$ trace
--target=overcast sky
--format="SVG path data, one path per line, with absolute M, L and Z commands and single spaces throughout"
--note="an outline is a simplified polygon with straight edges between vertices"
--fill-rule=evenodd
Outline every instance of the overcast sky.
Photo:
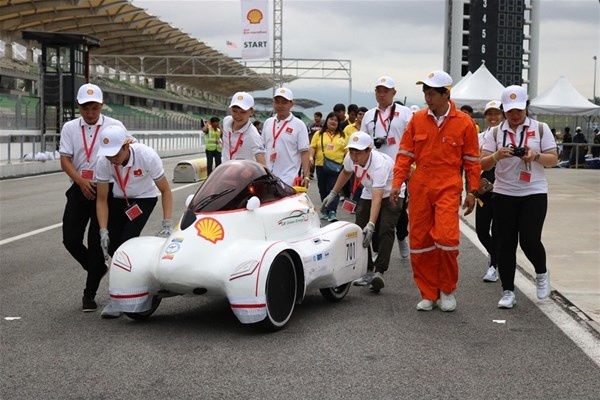
M 283 0 L 283 58 L 342 59 L 352 61 L 353 102 L 370 107 L 374 106 L 373 86 L 376 78 L 382 75 L 391 75 L 397 82 L 398 100 L 408 99 L 408 104 L 423 104 L 421 88 L 414 83 L 425 76 L 429 71 L 443 68 L 444 26 L 445 0 L 396 0 L 380 1 L 352 0 Z M 541 0 L 540 64 L 538 88 L 540 94 L 561 75 L 565 76 L 584 97 L 593 98 L 594 55 L 600 57 L 600 2 L 596 0 Z M 241 13 L 240 0 L 220 0 L 216 1 L 198 0 L 134 0 L 133 4 L 221 52 L 232 57 L 239 57 L 241 44 Z M 337 101 L 348 103 L 348 85 L 346 81 L 330 82 L 300 79 L 289 84 L 296 97 L 307 97 L 325 103 L 320 111 L 329 111 L 330 104 Z M 237 43 L 238 50 L 227 49 L 226 40 Z M 596 95 L 600 96 L 600 76 L 597 76 Z

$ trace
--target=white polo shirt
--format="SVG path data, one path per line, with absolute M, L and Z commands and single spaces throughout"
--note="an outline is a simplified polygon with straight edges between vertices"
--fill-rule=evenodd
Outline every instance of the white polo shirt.
M 366 112 L 362 120 L 361 131 L 368 133 L 375 138 L 380 137 L 387 137 L 387 143 L 383 145 L 377 150 L 386 154 L 395 161 L 403 134 L 413 114 L 410 108 L 394 103 L 384 110 L 382 110 L 377 107 L 371 109 Z
M 352 162 L 349 153 L 345 155 L 343 165 L 346 171 L 355 173 L 355 186 L 358 186 L 359 183 L 363 185 L 363 190 L 360 198 L 369 200 L 372 199 L 372 189 L 384 189 L 383 198 L 389 198 L 392 187 L 394 160 L 386 154 L 373 149 L 369 158 L 364 168 Z
M 64 124 L 61 132 L 59 152 L 61 156 L 71 157 L 73 165 L 81 176 L 83 170 L 95 171 L 96 163 L 98 159 L 97 154 L 99 147 L 99 138 L 101 130 L 109 126 L 118 126 L 125 129 L 124 125 L 118 120 L 102 115 L 101 114 L 95 125 L 88 125 L 81 116 Z M 90 181 L 97 181 L 95 175 Z
M 262 139 L 256 128 L 250 121 L 241 129 L 235 132 L 232 131 L 233 119 L 231 116 L 226 116 L 223 120 L 222 145 L 222 160 L 227 161 L 237 159 L 256 160 L 256 155 L 265 153 L 265 151 Z
M 266 151 L 265 155 L 267 166 L 272 173 L 286 183 L 291 186 L 301 167 L 301 153 L 309 150 L 308 130 L 305 124 L 291 113 L 285 120 L 278 120 L 276 116 L 267 119 L 263 125 L 262 136 Z
M 513 196 L 526 196 L 534 194 L 548 193 L 548 186 L 544 168 L 540 163 L 533 161 L 527 166 L 521 158 L 513 156 L 501 159 L 497 162 L 495 172 L 495 179 L 493 192 Z M 521 143 L 521 147 L 527 146 L 539 153 L 556 149 L 556 143 L 553 135 L 547 124 L 541 124 L 535 120 L 526 118 L 523 124 L 518 126 L 515 132 L 510 127 L 506 120 L 499 125 L 495 139 L 493 133 L 486 133 L 483 144 L 483 151 L 493 153 L 498 149 L 513 143 L 517 146 Z M 543 137 L 540 138 L 540 129 L 544 129 Z M 529 182 L 522 179 L 528 176 Z
M 98 157 L 96 168 L 97 182 L 106 183 L 114 179 L 113 194 L 115 198 L 125 198 L 129 199 L 142 198 L 152 198 L 158 196 L 159 190 L 154 183 L 164 177 L 164 170 L 162 161 L 154 149 L 140 143 L 132 143 L 130 146 L 130 155 L 128 163 L 124 166 L 116 166 L 109 161 L 106 157 Z M 125 193 L 123 190 L 124 185 Z

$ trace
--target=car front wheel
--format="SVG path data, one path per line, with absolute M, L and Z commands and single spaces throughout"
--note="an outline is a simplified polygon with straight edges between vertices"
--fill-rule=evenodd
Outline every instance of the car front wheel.
M 296 272 L 293 261 L 288 253 L 284 252 L 276 256 L 270 268 L 266 283 L 265 294 L 266 292 L 266 302 L 267 316 L 262 323 L 265 328 L 271 331 L 276 331 L 283 328 L 290 319 L 293 312 L 296 300 L 297 290 L 297 279 Z
M 124 314 L 128 317 L 134 320 L 144 320 L 151 316 L 156 310 L 160 304 L 162 299 L 161 298 L 157 296 L 153 296 L 152 300 L 152 304 L 150 309 L 146 311 L 137 313 L 125 312 Z

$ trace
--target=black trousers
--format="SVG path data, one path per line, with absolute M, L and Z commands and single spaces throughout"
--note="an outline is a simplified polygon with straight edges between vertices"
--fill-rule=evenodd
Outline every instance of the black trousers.
M 63 218 L 62 232 L 63 236 L 63 243 L 66 249 L 87 273 L 86 283 L 84 291 L 84 296 L 93 298 L 96 294 L 100 282 L 107 269 L 100 244 L 99 227 L 96 212 L 96 201 L 86 199 L 77 183 L 72 185 L 65 193 L 67 200 L 64 211 Z M 89 227 L 87 233 L 87 247 L 84 243 L 84 236 L 89 223 Z M 112 183 L 109 192 L 109 205 L 112 200 Z
M 211 174 L 213 170 L 213 160 L 215 164 L 215 168 L 220 165 L 222 160 L 221 156 L 221 152 L 216 150 L 206 150 L 205 152 L 207 160 L 207 175 Z
M 112 256 L 118 247 L 126 241 L 132 238 L 140 236 L 140 235 L 148 220 L 157 202 L 157 197 L 147 198 L 128 199 L 130 204 L 136 203 L 143 212 L 131 222 L 125 213 L 127 206 L 127 202 L 122 198 L 114 198 L 109 209 L 109 219 L 108 226 L 110 243 L 109 248 L 109 254 Z
M 475 216 L 475 222 L 476 232 L 479 240 L 490 256 L 490 266 L 497 266 L 497 258 L 498 248 L 496 239 L 498 236 L 496 223 L 494 218 L 492 202 L 492 193 L 489 192 L 479 196 L 484 205 L 480 205 L 477 201 Z
M 516 267 L 516 251 L 518 243 L 538 274 L 546 272 L 546 252 L 541 240 L 541 236 L 547 210 L 547 193 L 519 197 L 497 194 L 493 194 L 492 206 L 494 217 L 497 223 L 498 255 L 498 270 L 502 283 L 503 289 L 514 291 L 514 279 Z

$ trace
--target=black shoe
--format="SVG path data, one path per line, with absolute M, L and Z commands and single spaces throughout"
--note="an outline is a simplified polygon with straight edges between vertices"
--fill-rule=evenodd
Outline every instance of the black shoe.
M 82 301 L 82 311 L 85 312 L 93 312 L 97 310 L 97 305 L 93 297 L 83 296 Z

